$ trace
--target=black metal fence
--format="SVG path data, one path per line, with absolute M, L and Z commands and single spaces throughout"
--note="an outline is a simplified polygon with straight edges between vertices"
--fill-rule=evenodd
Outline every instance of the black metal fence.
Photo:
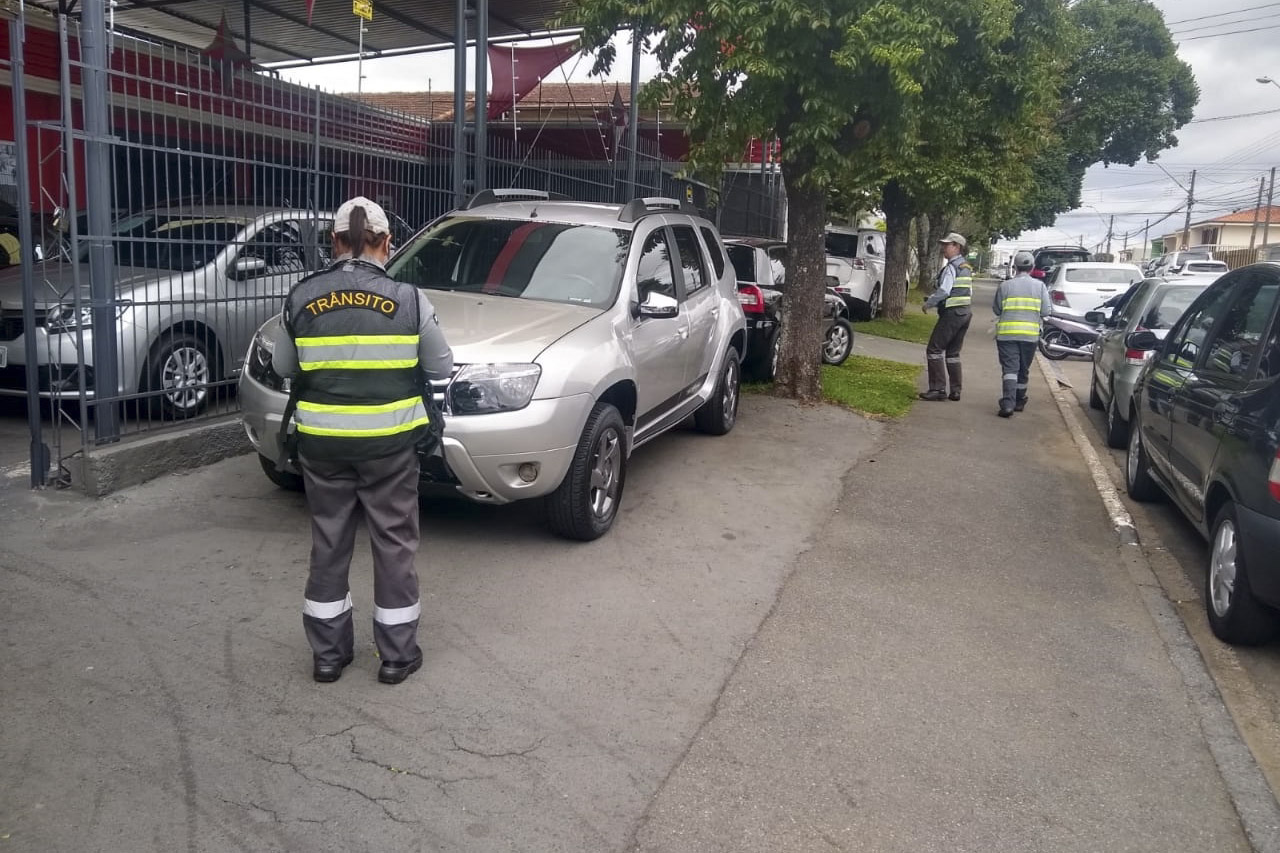
M 74 20 L 28 17 L 24 32 L 10 22 L 9 49 L 17 148 L 17 188 L 36 187 L 30 199 L 17 191 L 13 207 L 37 212 L 32 252 L 23 252 L 24 312 L 6 308 L 0 319 L 0 394 L 26 394 L 30 407 L 48 413 L 32 442 L 49 446 L 54 480 L 67 481 L 63 460 L 131 435 L 236 411 L 235 385 L 256 328 L 279 310 L 292 283 L 328 262 L 332 213 L 344 199 L 361 194 L 381 203 L 392 216 L 396 243 L 454 206 L 454 129 L 285 82 L 191 50 L 108 33 L 83 32 Z M 558 192 L 583 200 L 614 202 L 638 195 L 687 196 L 706 209 L 719 201 L 705 187 L 676 177 L 678 165 L 664 160 L 646 139 L 638 146 L 635 187 L 627 182 L 625 146 L 610 160 L 582 161 L 489 132 L 483 180 L 488 187 L 517 186 Z M 748 228 L 776 234 L 777 215 L 760 211 Z M 472 151 L 465 163 L 473 173 L 479 161 Z

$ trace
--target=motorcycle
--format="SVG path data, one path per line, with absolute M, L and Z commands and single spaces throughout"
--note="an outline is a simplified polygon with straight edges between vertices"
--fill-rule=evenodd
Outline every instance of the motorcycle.
M 1052 314 L 1043 321 L 1041 336 L 1038 342 L 1040 351 L 1049 359 L 1062 360 L 1073 355 L 1092 359 L 1093 349 L 1101 334 L 1100 327 L 1077 318 L 1060 314 Z

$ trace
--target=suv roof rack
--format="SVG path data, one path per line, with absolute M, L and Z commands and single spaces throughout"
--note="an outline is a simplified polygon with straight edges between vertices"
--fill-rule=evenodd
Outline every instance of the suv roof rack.
M 698 215 L 698 210 L 686 202 L 671 198 L 663 197 L 647 197 L 635 199 L 624 205 L 618 216 L 618 221 L 625 223 L 635 222 L 645 216 L 665 212 L 681 212 Z
M 474 194 L 465 202 L 461 209 L 469 210 L 479 206 L 507 201 L 571 201 L 570 197 L 563 194 L 531 189 L 510 188 L 512 189 L 484 189 Z

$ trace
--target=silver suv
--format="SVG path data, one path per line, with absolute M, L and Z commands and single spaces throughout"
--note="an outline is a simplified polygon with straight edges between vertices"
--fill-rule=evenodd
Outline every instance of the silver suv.
M 436 220 L 400 249 L 387 267 L 391 277 L 426 289 L 455 356 L 455 375 L 431 388 L 447 419 L 442 444 L 423 466 L 423 481 L 449 484 L 472 500 L 496 504 L 545 496 L 549 527 L 568 538 L 591 541 L 607 532 L 616 518 L 632 450 L 693 416 L 700 431 L 722 436 L 735 425 L 746 328 L 732 272 L 715 226 L 672 199 L 641 198 L 624 206 L 574 202 L 534 191 L 482 191 L 463 208 Z M 287 399 L 287 385 L 271 368 L 271 351 L 284 332 L 277 316 L 263 326 L 251 346 L 240 384 L 244 426 L 268 476 L 280 486 L 298 488 L 299 477 L 276 471 L 280 421 Z

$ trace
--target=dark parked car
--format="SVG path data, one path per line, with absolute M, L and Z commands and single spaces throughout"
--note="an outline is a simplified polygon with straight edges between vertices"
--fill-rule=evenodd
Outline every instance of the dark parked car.
M 759 238 L 731 238 L 724 241 L 729 258 L 737 278 L 738 294 L 747 322 L 747 358 L 742 367 L 748 376 L 761 380 L 771 380 L 775 373 L 781 336 L 783 296 L 787 247 L 784 242 Z M 848 311 L 843 300 L 829 289 L 825 294 L 826 304 L 825 316 L 834 321 L 845 321 L 829 328 L 823 354 L 825 363 L 841 363 L 847 358 L 852 346 L 852 331 L 847 322 Z
M 1038 249 L 1033 253 L 1034 263 L 1031 275 L 1037 278 L 1046 279 L 1050 272 L 1062 263 L 1073 262 L 1090 262 L 1093 258 L 1087 249 L 1077 246 L 1046 246 Z
M 1280 264 L 1260 263 L 1237 269 L 1214 282 L 1192 303 L 1161 344 L 1152 330 L 1135 331 L 1125 341 L 1130 349 L 1156 351 L 1139 377 L 1134 393 L 1136 422 L 1131 425 L 1126 471 L 1127 490 L 1137 500 L 1150 500 L 1165 491 L 1211 544 L 1204 599 L 1214 634 L 1228 642 L 1250 644 L 1267 641 L 1280 627 L 1280 618 L 1273 608 L 1280 608 L 1280 320 L 1276 319 L 1280 295 Z

